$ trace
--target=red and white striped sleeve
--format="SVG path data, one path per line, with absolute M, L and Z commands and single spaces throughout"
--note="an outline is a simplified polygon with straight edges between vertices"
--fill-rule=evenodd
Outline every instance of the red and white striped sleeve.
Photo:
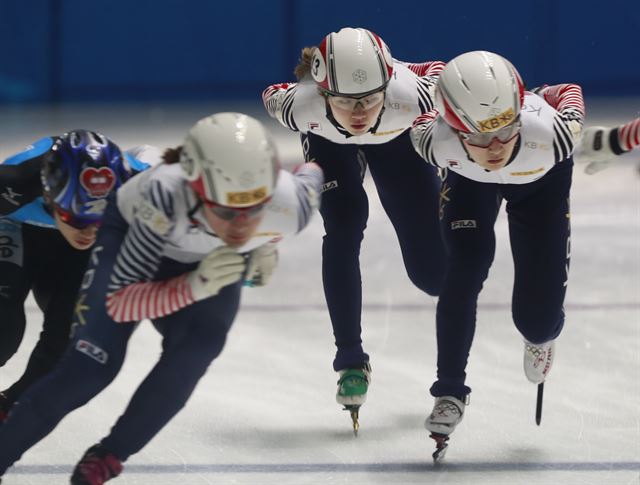
M 626 152 L 631 150 L 640 146 L 640 117 L 628 123 L 617 127 L 619 147 L 622 152 Z
M 137 202 L 138 210 L 128 229 L 117 255 L 112 269 L 106 299 L 107 314 L 116 322 L 130 322 L 161 317 L 173 313 L 195 301 L 191 288 L 187 281 L 187 273 L 167 280 L 153 281 L 161 262 L 167 236 L 174 228 L 174 200 L 171 193 L 162 186 L 159 182 L 155 180 Z
M 585 114 L 585 106 L 581 88 L 578 84 L 560 84 L 558 85 L 548 86 L 539 91 L 539 94 L 543 96 L 546 102 L 562 115 L 567 117 L 572 120 L 578 121 L 582 124 Z
M 433 130 L 439 114 L 438 109 L 433 109 L 428 112 L 418 117 L 413 123 L 410 134 L 413 146 L 417 153 L 429 163 L 435 166 L 439 166 L 434 156 L 433 143 Z
M 186 280 L 188 275 L 187 273 L 164 281 L 134 283 L 107 295 L 106 305 L 108 314 L 116 322 L 128 322 L 159 318 L 173 313 L 195 302 L 191 287 Z
M 286 127 L 294 131 L 299 131 L 293 117 L 293 106 L 297 84 L 295 83 L 281 83 L 268 86 L 262 93 L 262 97 L 263 103 L 269 115 L 277 120 Z
M 581 86 L 574 84 L 558 84 L 560 85 L 547 86 L 537 91 L 556 112 L 554 119 L 554 150 L 556 162 L 560 162 L 567 159 L 573 152 L 581 137 L 585 114 L 585 106 Z
M 413 72 L 419 76 L 435 76 L 439 75 L 444 68 L 446 64 L 441 61 L 429 61 L 422 63 L 405 63 L 406 66 Z

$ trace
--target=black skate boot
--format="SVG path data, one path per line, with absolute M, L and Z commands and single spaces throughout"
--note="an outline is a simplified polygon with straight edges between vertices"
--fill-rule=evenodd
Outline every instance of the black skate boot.
M 101 445 L 97 444 L 88 449 L 80 461 L 75 468 L 71 478 L 71 485 L 101 485 L 112 478 L 116 477 L 122 472 L 123 466 L 120 460 L 114 455 L 102 447 Z

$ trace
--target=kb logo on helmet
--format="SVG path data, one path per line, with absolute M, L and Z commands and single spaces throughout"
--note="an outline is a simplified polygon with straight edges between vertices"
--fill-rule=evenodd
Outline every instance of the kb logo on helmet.
M 227 193 L 227 205 L 233 206 L 250 205 L 257 204 L 263 201 L 267 196 L 267 187 L 261 187 L 254 190 L 242 192 L 231 192 Z
M 509 124 L 515 120 L 515 113 L 512 107 L 503 112 L 493 117 L 483 120 L 478 121 L 480 132 L 489 132 L 505 126 Z

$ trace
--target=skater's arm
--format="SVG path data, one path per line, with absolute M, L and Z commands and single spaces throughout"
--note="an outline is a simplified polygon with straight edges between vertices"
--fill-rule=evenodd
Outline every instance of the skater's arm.
M 262 96 L 264 106 L 270 116 L 276 119 L 284 126 L 294 131 L 299 131 L 293 116 L 293 106 L 297 84 L 295 83 L 281 83 L 269 86 L 263 91 Z
M 546 86 L 534 91 L 540 96 L 552 107 L 556 110 L 557 114 L 554 121 L 554 146 L 556 162 L 560 162 L 568 158 L 573 152 L 580 138 L 585 115 L 584 99 L 583 98 L 581 87 L 575 84 L 558 84 L 560 85 Z
M 580 149 L 576 154 L 575 159 L 577 163 L 586 163 L 585 172 L 589 174 L 594 174 L 608 167 L 610 162 L 640 146 L 640 117 L 625 124 L 612 128 L 601 126 L 588 127 L 584 130 L 580 145 Z
M 405 65 L 413 72 L 419 76 L 437 76 L 444 69 L 445 63 L 441 61 L 428 61 L 421 63 L 402 63 Z
M 433 109 L 417 118 L 414 122 L 410 132 L 411 138 L 414 148 L 419 155 L 429 163 L 437 167 L 438 165 L 433 152 L 433 130 L 439 114 L 438 109 Z
M 40 172 L 41 166 L 41 157 L 37 157 L 25 161 L 16 165 L 10 165 L 0 164 L 0 216 L 8 215 L 33 201 L 38 197 L 42 195 L 42 188 Z

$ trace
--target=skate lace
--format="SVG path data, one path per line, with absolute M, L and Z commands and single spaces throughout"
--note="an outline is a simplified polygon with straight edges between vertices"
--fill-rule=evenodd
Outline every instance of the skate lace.
M 532 364 L 534 368 L 539 367 L 542 363 L 546 361 L 547 357 L 547 352 L 545 348 L 536 346 L 531 344 L 527 344 L 527 352 L 531 355 L 532 359 Z
M 440 401 L 434 408 L 432 414 L 435 416 L 445 417 L 447 416 L 460 414 L 460 410 L 456 404 L 450 401 Z

